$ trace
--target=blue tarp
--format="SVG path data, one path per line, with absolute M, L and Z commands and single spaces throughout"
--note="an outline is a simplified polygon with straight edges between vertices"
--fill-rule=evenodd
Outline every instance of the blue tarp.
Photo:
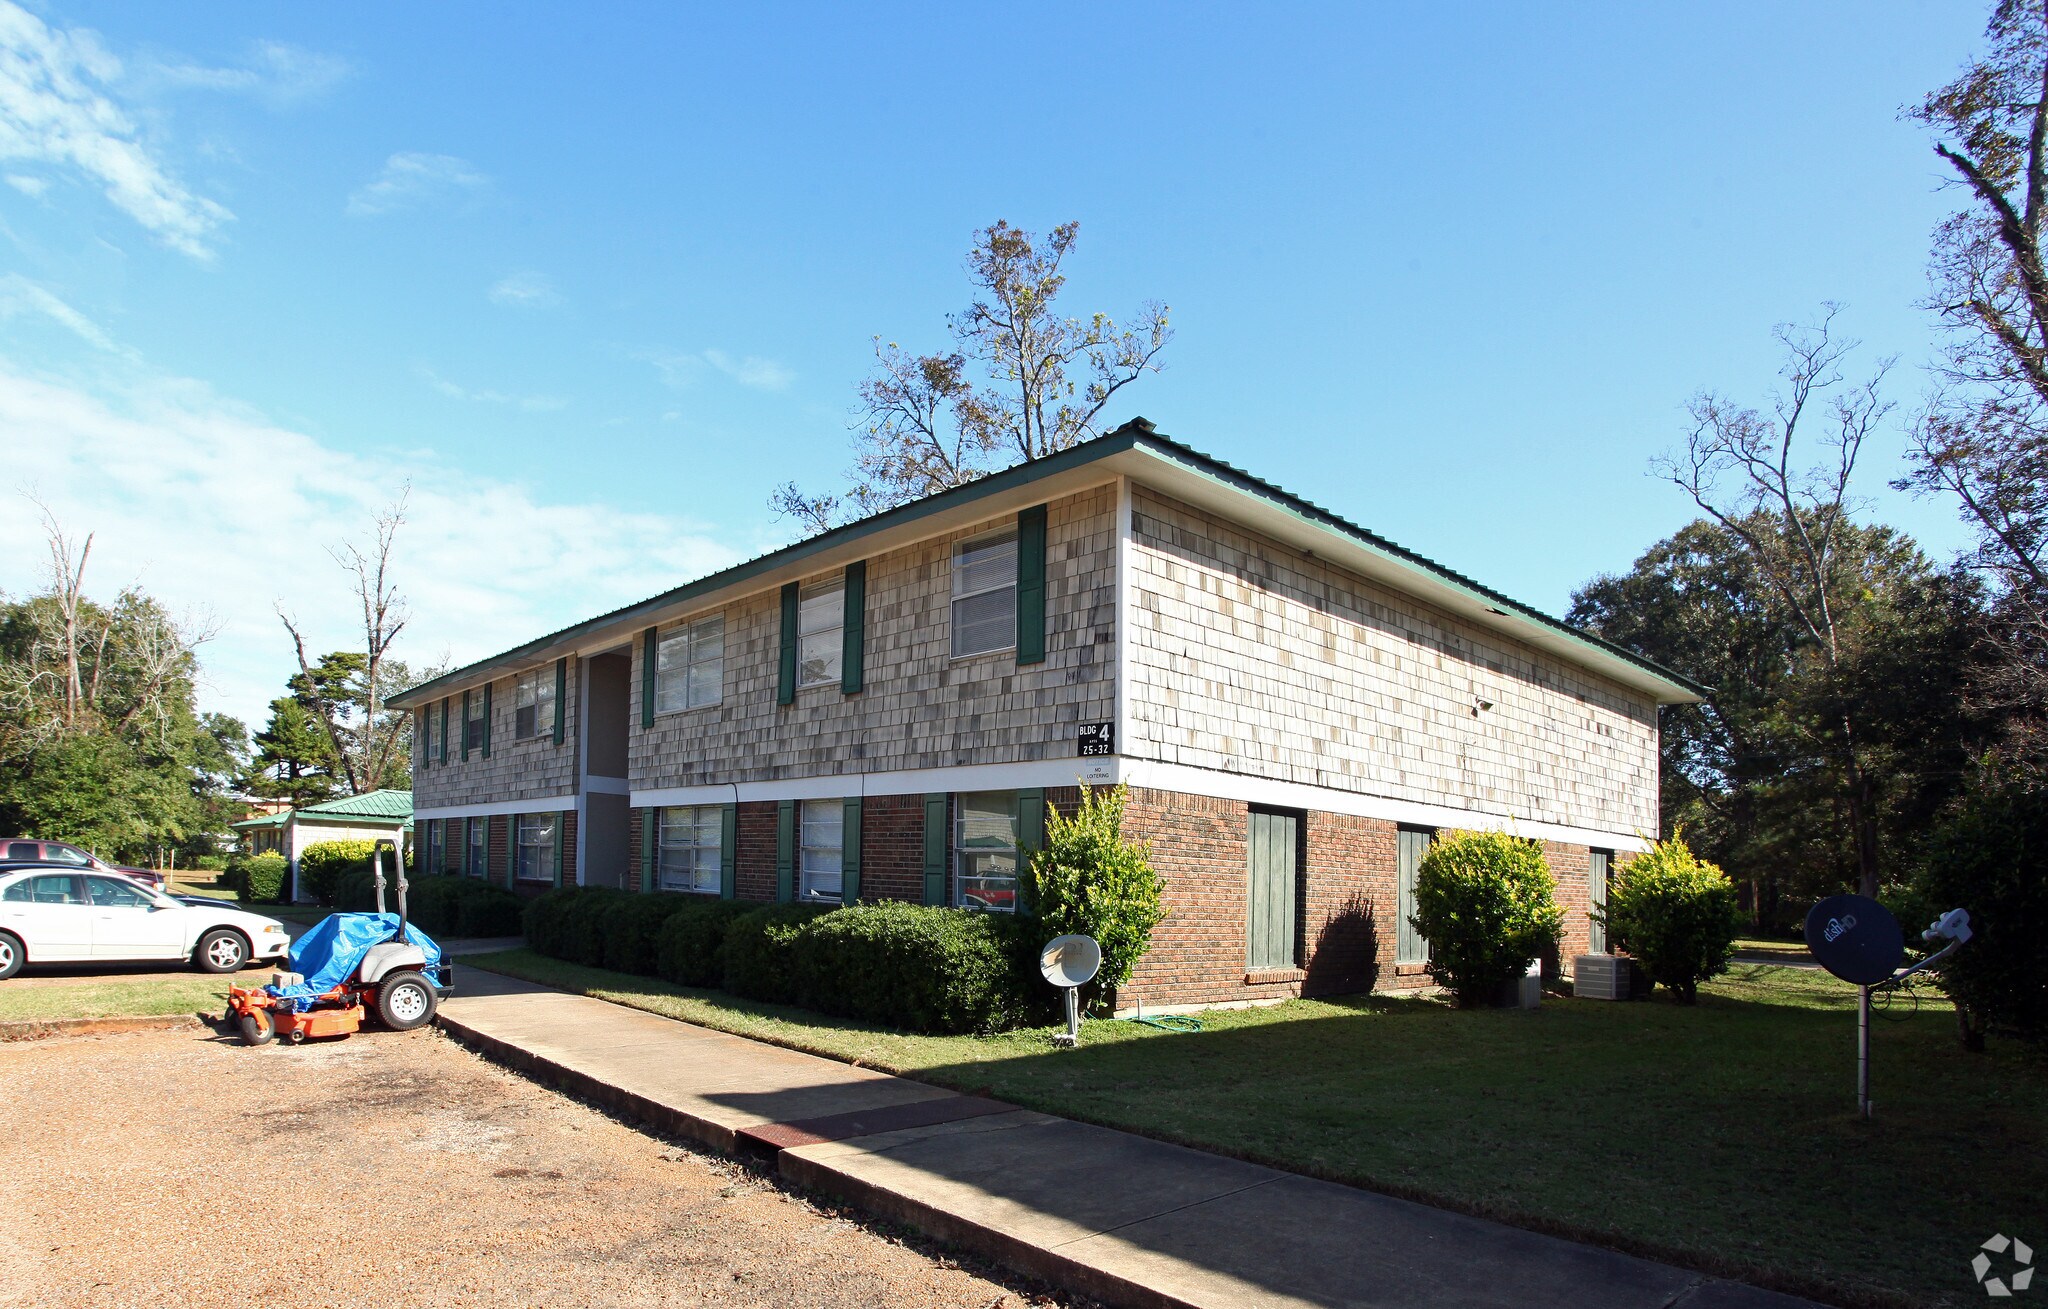
M 307 1002 L 350 979 L 371 947 L 398 939 L 399 917 L 392 913 L 338 913 L 329 915 L 290 946 L 291 971 L 303 975 L 304 985 L 287 987 L 268 986 L 264 989 L 277 999 L 298 1001 L 294 1007 L 302 1010 Z M 408 922 L 405 929 L 406 940 L 422 949 L 428 968 L 440 963 L 441 951 L 433 940 Z

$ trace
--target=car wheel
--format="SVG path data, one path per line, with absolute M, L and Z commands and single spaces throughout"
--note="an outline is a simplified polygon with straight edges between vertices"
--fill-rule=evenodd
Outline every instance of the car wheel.
M 238 1026 L 246 1044 L 257 1046 L 269 1043 L 276 1034 L 275 1019 L 268 1008 L 253 1008 L 240 1016 Z
M 10 933 L 0 932 L 0 981 L 10 978 L 19 972 L 25 961 L 25 951 L 21 941 Z
M 219 928 L 208 932 L 202 936 L 194 952 L 193 963 L 200 971 L 213 974 L 231 973 L 240 969 L 248 958 L 249 946 L 242 936 L 231 929 Z
M 437 997 L 432 986 L 421 974 L 403 971 L 386 979 L 379 987 L 377 997 L 378 1016 L 387 1028 L 397 1031 L 413 1030 L 431 1021 L 437 1008 Z

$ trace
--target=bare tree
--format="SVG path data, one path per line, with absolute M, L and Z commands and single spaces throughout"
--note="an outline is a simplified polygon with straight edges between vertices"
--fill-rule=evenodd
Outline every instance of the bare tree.
M 392 578 L 392 559 L 398 530 L 404 525 L 410 485 L 376 518 L 372 541 L 367 548 L 349 542 L 328 552 L 351 575 L 359 605 L 364 647 L 363 671 L 350 687 L 347 718 L 361 717 L 353 732 L 344 726 L 344 704 L 329 693 L 308 655 L 305 639 L 294 618 L 279 604 L 276 611 L 292 639 L 308 695 L 342 768 L 343 780 L 351 795 L 378 788 L 389 770 L 402 737 L 401 729 L 385 722 L 383 691 L 391 647 L 409 621 L 409 614 Z
M 849 513 L 872 513 L 976 479 L 1012 462 L 1044 457 L 1097 434 L 1104 407 L 1130 383 L 1161 368 L 1157 359 L 1171 339 L 1167 306 L 1153 301 L 1142 305 L 1135 326 L 1121 327 L 1103 313 L 1082 320 L 1060 316 L 1054 306 L 1067 281 L 1062 265 L 1078 239 L 1078 224 L 1069 221 L 1040 238 L 1000 221 L 975 233 L 967 267 L 978 294 L 967 310 L 948 319 L 955 350 L 921 356 L 875 339 L 876 371 L 860 385 L 855 464 L 843 494 L 806 493 L 791 481 L 773 492 L 770 507 L 814 530 L 824 530 Z
M 1740 541 L 1760 576 L 1787 606 L 1829 676 L 1841 668 L 1849 655 L 1841 605 L 1850 588 L 1840 547 L 1850 524 L 1850 484 L 1863 443 L 1892 407 L 1879 390 L 1894 361 L 1881 359 L 1866 382 L 1848 384 L 1839 365 L 1856 344 L 1832 335 L 1839 307 L 1828 304 L 1818 325 L 1806 329 L 1782 326 L 1774 334 L 1786 351 L 1785 388 L 1774 396 L 1768 415 L 1704 391 L 1688 405 L 1694 424 L 1682 453 L 1654 461 L 1653 470 L 1685 491 L 1704 512 Z M 1819 729 L 1841 776 L 1862 893 L 1874 896 L 1878 883 L 1877 787 L 1863 760 L 1863 746 L 1854 713 L 1844 707 Z M 1819 427 L 1819 457 L 1808 465 L 1794 448 L 1806 434 L 1803 428 Z
M 95 535 L 89 532 L 75 552 L 69 534 L 45 502 L 31 494 L 27 497 L 39 508 L 45 528 L 52 596 L 56 602 L 61 623 L 62 725 L 66 731 L 77 729 L 90 703 L 83 671 L 82 644 L 92 641 L 103 648 L 107 638 L 104 623 L 96 638 L 82 629 L 83 579 Z
M 1934 235 L 1929 306 L 1940 316 L 1948 335 L 1935 371 L 1936 387 L 1911 428 L 1912 470 L 1899 487 L 1952 496 L 1980 539 L 1970 561 L 2001 584 L 1998 634 L 2003 656 L 1987 687 L 2000 708 L 2021 710 L 2013 722 L 2048 752 L 2048 568 L 2048 261 L 2044 261 L 2042 229 L 2048 210 L 2048 0 L 2000 0 L 1989 25 L 1990 50 L 1907 114 L 1940 136 L 1934 147 L 1968 197 L 1967 205 L 1942 223 Z

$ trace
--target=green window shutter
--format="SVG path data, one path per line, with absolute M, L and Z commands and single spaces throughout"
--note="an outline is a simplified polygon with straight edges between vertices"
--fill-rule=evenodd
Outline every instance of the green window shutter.
M 945 904 L 946 860 L 948 845 L 948 807 L 949 797 L 947 793 L 932 793 L 925 796 L 924 849 L 923 860 L 924 904 L 935 906 Z
M 555 831 L 553 870 L 553 885 L 559 889 L 563 884 L 565 851 L 567 841 L 566 820 L 568 816 L 568 811 L 557 812 Z
M 643 634 L 643 660 L 641 697 L 642 701 L 641 724 L 644 729 L 650 729 L 654 726 L 655 710 L 657 650 L 657 630 L 651 627 Z
M 778 801 L 777 830 L 777 901 L 786 903 L 794 899 L 794 875 L 796 832 L 796 803 L 792 800 Z
M 423 708 L 415 712 L 415 734 L 420 760 L 423 765 L 431 761 L 427 751 L 428 735 L 429 709 Z
M 492 731 L 492 685 L 487 682 L 483 688 L 482 704 L 483 722 L 481 756 L 487 760 L 490 754 Z
M 721 806 L 721 870 L 720 893 L 722 898 L 729 900 L 736 898 L 737 832 L 737 807 L 734 803 Z
M 798 634 L 799 588 L 797 583 L 792 582 L 784 585 L 781 591 L 781 620 L 777 699 L 778 705 L 788 705 L 794 702 L 798 667 Z
M 471 691 L 465 690 L 462 694 L 462 703 L 461 724 L 463 728 L 463 736 L 461 748 L 461 758 L 465 763 L 469 758 L 470 753 L 469 736 L 467 730 L 467 723 L 470 719 Z
M 842 690 L 845 695 L 862 692 L 864 677 L 864 625 L 866 578 L 866 561 L 857 561 L 846 566 L 844 584 L 843 639 L 842 660 Z
M 440 703 L 441 732 L 439 753 L 440 757 L 439 762 L 444 765 L 448 762 L 448 734 L 450 701 L 444 697 Z
M 565 737 L 567 657 L 557 660 L 555 684 L 555 708 L 553 730 L 553 743 L 558 746 L 562 744 Z
M 844 800 L 842 838 L 842 903 L 851 906 L 860 899 L 861 841 L 863 802 L 862 797 L 849 797 Z
M 642 864 L 641 891 L 650 893 L 655 889 L 658 852 L 658 822 L 659 810 L 654 808 L 642 809 Z
M 1029 914 L 1034 907 L 1026 900 L 1023 864 L 1044 847 L 1045 827 L 1045 802 L 1043 788 L 1025 788 L 1017 792 L 1017 833 L 1019 866 L 1018 897 L 1017 907 L 1019 912 Z
M 1016 663 L 1020 665 L 1040 663 L 1045 659 L 1046 506 L 1040 505 L 1019 511 L 1017 522 L 1017 559 L 1018 563 Z

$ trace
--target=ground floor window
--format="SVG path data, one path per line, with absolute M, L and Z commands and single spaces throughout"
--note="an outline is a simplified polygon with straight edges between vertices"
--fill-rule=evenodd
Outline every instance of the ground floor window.
M 722 863 L 722 808 L 718 806 L 678 806 L 660 810 L 658 860 L 658 890 L 716 895 L 721 891 Z
M 842 900 L 844 855 L 844 804 L 840 799 L 802 801 L 800 813 L 800 848 L 801 898 L 836 901 Z
M 1420 864 L 1434 836 L 1434 829 L 1401 827 L 1397 835 L 1397 913 L 1396 964 L 1423 964 L 1429 960 L 1429 943 L 1410 921 L 1415 911 L 1415 889 Z
M 490 820 L 486 817 L 472 817 L 467 820 L 467 862 L 465 870 L 468 876 L 482 878 L 488 876 L 488 830 Z
M 431 822 L 426 825 L 426 846 L 423 873 L 427 875 L 439 875 L 443 870 L 443 839 L 442 824 L 438 822 Z
M 957 797 L 954 847 L 956 902 L 960 907 L 1007 912 L 1015 911 L 1017 901 L 1018 855 L 1017 793 L 1013 791 L 964 793 Z
M 519 815 L 517 819 L 517 877 L 522 880 L 553 880 L 555 867 L 558 815 L 549 813 Z

